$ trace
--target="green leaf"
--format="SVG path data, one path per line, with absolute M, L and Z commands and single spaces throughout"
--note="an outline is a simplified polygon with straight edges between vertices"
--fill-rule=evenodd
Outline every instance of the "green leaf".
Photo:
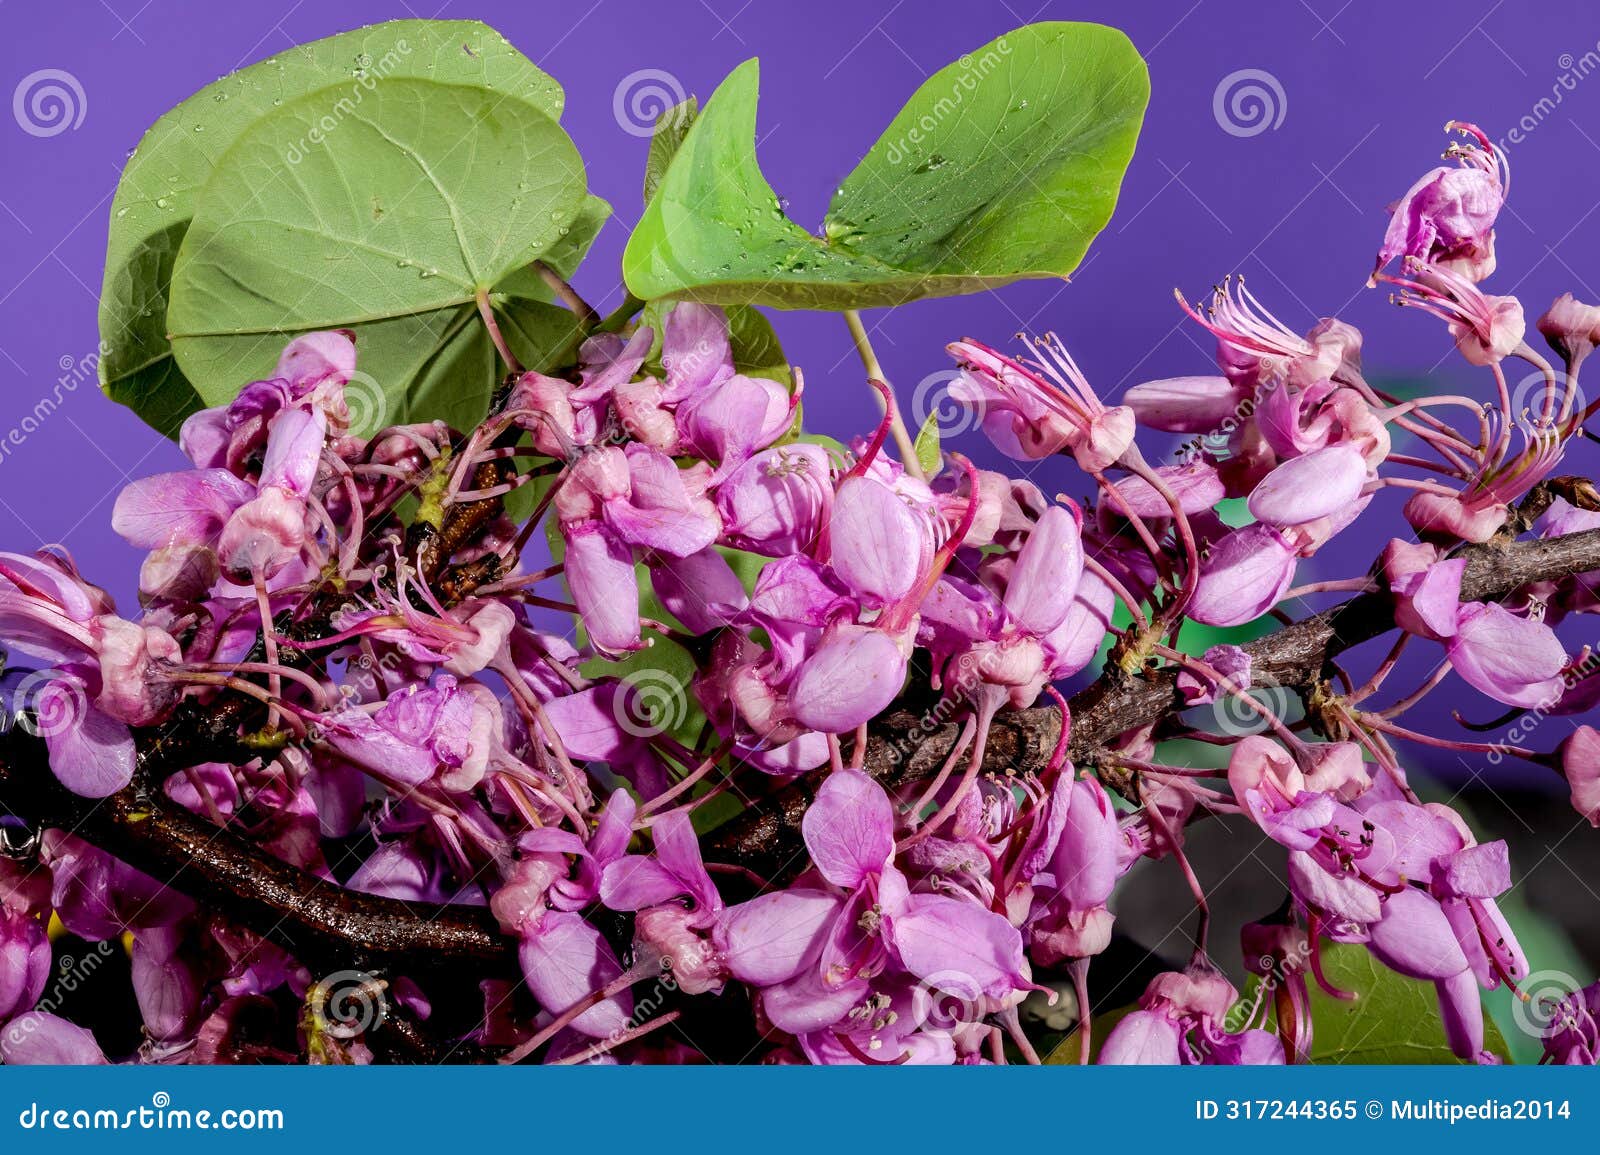
M 756 308 L 749 306 L 734 306 L 726 309 L 729 325 L 730 350 L 736 371 L 747 376 L 766 378 L 777 382 L 792 390 L 792 371 L 771 322 Z
M 925 476 L 931 477 L 937 473 L 942 462 L 940 434 L 938 424 L 939 413 L 933 412 L 928 415 L 914 442 L 914 450 L 917 461 Z
M 648 204 L 659 187 L 698 112 L 698 103 L 693 96 L 665 110 L 659 117 L 650 141 L 643 184 L 643 203 Z
M 300 45 L 216 81 L 165 114 L 149 129 L 128 161 L 113 200 L 99 318 L 102 349 L 100 380 L 109 397 L 134 409 L 149 424 L 169 437 L 203 401 L 175 364 L 167 337 L 166 315 L 173 264 L 189 225 L 197 195 L 220 157 L 261 116 L 302 95 L 335 85 L 352 98 L 380 78 L 426 77 L 443 82 L 480 85 L 526 100 L 555 118 L 562 112 L 561 86 L 526 59 L 493 29 L 474 21 L 397 20 Z
M 1024 278 L 1068 275 L 1109 218 L 1141 124 L 1149 92 L 1145 63 L 1122 32 L 1094 24 L 1052 22 L 1025 26 L 975 50 L 927 80 L 836 192 L 819 238 L 789 220 L 759 168 L 754 147 L 758 64 L 748 60 L 726 79 L 693 124 L 627 246 L 623 263 L 629 289 L 640 298 L 685 297 L 716 303 L 841 309 L 891 305 L 923 297 L 971 292 Z
M 1451 1052 L 1445 1040 L 1434 985 L 1405 977 L 1379 965 L 1363 945 L 1322 943 L 1323 971 L 1335 987 L 1358 994 L 1356 1001 L 1337 1000 L 1323 993 L 1313 982 L 1309 987 L 1313 1028 L 1312 1064 L 1459 1065 L 1462 1061 Z M 1096 1055 L 1116 1023 L 1137 1007 L 1133 1004 L 1095 1017 L 1093 1048 Z M 1045 1058 L 1046 1064 L 1076 1064 L 1079 1045 L 1075 1031 L 1068 1033 Z M 1485 1016 L 1485 1049 L 1505 1060 L 1508 1055 L 1507 1043 L 1495 1024 Z M 1252 977 L 1233 1013 L 1241 1017 L 1252 1002 L 1261 978 Z M 1276 1032 L 1275 1018 L 1269 1014 L 1266 1028 Z M 1229 1021 L 1227 1029 L 1238 1030 L 1242 1023 Z
M 369 424 L 441 418 L 463 427 L 480 420 L 500 372 L 485 329 L 477 315 L 476 294 L 486 292 L 509 323 L 508 341 L 538 362 L 574 339 L 573 319 L 511 274 L 565 242 L 575 221 L 589 231 L 598 208 L 585 200 L 583 165 L 566 133 L 538 105 L 486 89 L 406 79 L 376 81 L 355 107 L 335 88 L 285 104 L 258 120 L 219 162 L 201 194 L 174 268 L 167 322 L 179 366 L 207 405 L 228 401 L 243 383 L 271 371 L 284 341 L 306 330 L 343 327 L 355 330 L 362 375 L 383 402 Z
M 1358 994 L 1356 1001 L 1332 999 L 1311 983 L 1311 1010 L 1314 1029 L 1311 1062 L 1318 1064 L 1460 1064 L 1446 1043 L 1434 985 L 1402 976 L 1380 965 L 1363 945 L 1323 943 L 1322 954 L 1324 972 L 1335 987 Z M 1486 1015 L 1485 1049 L 1504 1058 L 1508 1053 L 1504 1038 Z

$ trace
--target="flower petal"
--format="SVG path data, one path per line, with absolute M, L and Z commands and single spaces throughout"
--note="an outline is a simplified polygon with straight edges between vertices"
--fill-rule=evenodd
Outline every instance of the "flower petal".
M 1367 466 L 1362 454 L 1354 446 L 1340 444 L 1326 447 L 1286 461 L 1279 465 L 1256 486 L 1247 503 L 1250 513 L 1260 521 L 1279 527 L 1302 524 L 1329 516 L 1354 502 L 1359 496 L 1367 477 Z
M 839 896 L 820 890 L 796 889 L 769 893 L 725 910 L 713 932 L 713 941 L 724 957 L 730 973 L 739 980 L 757 986 L 770 986 L 794 978 L 810 957 L 814 959 L 843 902 Z
M 869 877 L 881 873 L 894 852 L 894 811 L 884 788 L 860 770 L 842 770 L 829 775 L 802 819 L 802 835 L 816 867 L 830 883 L 853 890 Z

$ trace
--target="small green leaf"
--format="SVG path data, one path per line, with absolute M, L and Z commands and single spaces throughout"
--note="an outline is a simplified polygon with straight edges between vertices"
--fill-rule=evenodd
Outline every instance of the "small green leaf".
M 623 265 L 629 289 L 640 298 L 685 297 L 715 303 L 842 309 L 897 304 L 923 297 L 967 293 L 1031 277 L 1066 276 L 1110 217 L 1148 100 L 1148 70 L 1129 40 L 1117 30 L 1091 24 L 1052 22 L 1025 26 L 971 52 L 927 80 L 838 189 L 819 238 L 790 221 L 759 168 L 754 147 L 758 65 L 753 59 L 733 70 L 695 120 L 626 248 Z
M 934 412 L 929 414 L 917 436 L 914 445 L 915 456 L 925 476 L 931 477 L 937 473 L 942 461 L 940 435 L 938 425 L 938 413 Z
M 692 96 L 666 110 L 659 116 L 649 144 L 643 188 L 643 202 L 647 205 L 654 195 L 688 132 L 698 112 L 698 103 Z
M 1401 976 L 1378 963 L 1363 945 L 1323 943 L 1322 968 L 1333 986 L 1359 995 L 1354 1001 L 1335 1000 L 1311 984 L 1311 1010 L 1314 1027 L 1311 1061 L 1316 1064 L 1460 1064 L 1445 1040 L 1434 984 Z M 1485 1019 L 1485 1049 L 1503 1058 L 1507 1056 L 1507 1045 L 1492 1021 Z
M 336 85 L 353 100 L 379 78 L 425 77 L 443 82 L 481 85 L 530 102 L 554 118 L 562 113 L 562 88 L 512 47 L 501 34 L 476 21 L 397 20 L 297 46 L 217 80 L 165 114 L 149 129 L 128 161 L 113 199 L 99 317 L 103 350 L 99 367 L 102 386 L 112 399 L 130 407 L 159 432 L 174 437 L 183 418 L 205 404 L 173 361 L 166 321 L 172 266 L 189 225 L 200 189 L 222 154 L 261 116 L 305 94 Z
M 368 424 L 441 418 L 463 427 L 480 420 L 501 370 L 477 312 L 476 296 L 485 291 L 508 323 L 508 341 L 538 363 L 575 337 L 573 317 L 539 297 L 520 270 L 534 259 L 567 246 L 576 222 L 583 232 L 597 227 L 597 204 L 585 200 L 583 165 L 566 133 L 536 104 L 486 89 L 406 79 L 376 81 L 356 107 L 341 106 L 342 91 L 326 90 L 283 105 L 258 120 L 219 162 L 201 195 L 174 268 L 167 323 L 179 365 L 207 405 L 228 401 L 244 383 L 271 371 L 284 340 L 306 330 L 344 327 L 356 332 L 360 370 L 383 398 Z
M 1354 1001 L 1337 1000 L 1323 993 L 1313 982 L 1310 986 L 1313 1037 L 1312 1064 L 1455 1065 L 1463 1062 L 1451 1052 L 1445 1040 L 1434 985 L 1405 977 L 1379 965 L 1363 945 L 1322 943 L 1323 971 L 1335 987 L 1358 994 Z M 1093 1047 L 1095 1056 L 1116 1024 L 1137 1006 L 1131 1005 L 1095 1017 Z M 1044 1059 L 1047 1064 L 1077 1063 L 1078 1043 L 1075 1030 L 1064 1037 Z M 1494 1023 L 1485 1017 L 1485 1049 L 1503 1059 L 1508 1055 L 1507 1043 Z M 1245 1008 L 1252 1006 L 1260 978 L 1252 977 L 1233 1013 L 1242 1017 Z M 1276 1031 L 1276 1023 L 1269 1013 L 1266 1029 Z M 1229 1021 L 1227 1029 L 1238 1030 L 1242 1024 Z

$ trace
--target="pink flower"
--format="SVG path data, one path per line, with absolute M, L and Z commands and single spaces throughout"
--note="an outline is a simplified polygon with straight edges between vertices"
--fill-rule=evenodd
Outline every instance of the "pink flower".
M 1397 257 L 1411 258 L 1450 268 L 1479 282 L 1494 270 L 1493 227 L 1509 188 L 1509 168 L 1506 158 L 1475 125 L 1452 121 L 1445 128 L 1459 131 L 1463 137 L 1476 138 L 1481 147 L 1453 144 L 1446 155 L 1456 159 L 1458 167 L 1439 166 L 1422 177 L 1393 208 L 1391 220 L 1376 261 L 1375 274 Z
M 1568 782 L 1572 808 L 1594 827 L 1600 828 L 1600 734 L 1592 726 L 1579 726 L 1559 747 L 1559 769 Z
M 1559 700 L 1565 687 L 1560 674 L 1568 661 L 1564 648 L 1548 625 L 1515 615 L 1497 603 L 1467 603 L 1459 609 L 1454 636 L 1446 644 L 1447 653 L 1452 667 L 1465 681 L 1488 696 L 1506 704 L 1528 707 L 1548 706 Z
M 871 1001 L 882 977 L 900 970 L 922 979 L 959 973 L 972 985 L 974 996 L 1003 997 L 1028 987 L 1020 935 L 1004 918 L 971 901 L 939 894 L 910 892 L 904 875 L 894 865 L 894 811 L 884 789 L 858 770 L 830 774 L 803 820 L 803 834 L 820 879 L 811 886 L 773 892 L 724 911 L 714 937 L 734 977 L 761 988 L 763 1007 L 771 1023 L 795 1034 L 826 1032 Z M 897 1053 L 883 1053 L 881 1061 L 897 1061 Z
M 1192 619 L 1209 625 L 1232 626 L 1254 620 L 1278 602 L 1291 587 L 1296 569 L 1295 551 L 1272 525 L 1254 524 L 1230 531 L 1213 544 L 1202 562 L 1201 573 L 1186 611 Z
M 981 412 L 984 430 L 1001 450 L 1017 458 L 1039 458 L 1070 450 L 1084 470 L 1099 473 L 1122 457 L 1132 444 L 1135 421 L 1134 411 L 1126 406 L 1105 407 L 1059 340 L 1051 333 L 1033 344 L 1048 360 L 1036 361 L 1013 359 L 969 338 L 947 348 L 964 372 L 950 387 L 951 396 Z
M 1353 446 L 1338 444 L 1325 447 L 1285 461 L 1265 477 L 1256 487 L 1248 501 L 1250 511 L 1259 521 L 1282 528 L 1312 522 L 1332 515 L 1355 502 L 1368 478 L 1367 464 L 1361 453 Z

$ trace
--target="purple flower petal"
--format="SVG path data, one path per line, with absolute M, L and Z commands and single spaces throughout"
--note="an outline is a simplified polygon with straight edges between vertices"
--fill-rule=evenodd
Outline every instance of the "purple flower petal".
M 938 895 L 918 894 L 909 899 L 907 911 L 893 919 L 894 944 L 906 969 L 930 981 L 941 976 L 960 975 L 991 997 L 1003 997 L 1027 985 L 1020 932 L 1002 916 L 973 902 Z
M 1566 652 L 1552 629 L 1544 623 L 1517 616 L 1497 603 L 1468 603 L 1459 609 L 1456 634 L 1447 645 L 1447 652 L 1452 667 L 1468 683 L 1491 698 L 1508 705 L 1535 707 L 1556 703 L 1565 688 L 1560 675 L 1566 661 Z
M 1273 527 L 1257 524 L 1234 530 L 1215 543 L 1202 564 L 1201 575 L 1186 612 L 1194 620 L 1217 627 L 1239 625 L 1257 618 L 1278 602 L 1293 584 L 1296 567 L 1295 554 Z
M 524 938 L 519 949 L 519 960 L 524 977 L 541 1007 L 553 1015 L 559 1015 L 588 995 L 621 977 L 622 967 L 599 931 L 576 913 L 552 911 L 546 914 L 532 934 Z M 570 1026 L 597 1039 L 626 1029 L 634 1006 L 631 992 L 624 991 L 579 1014 Z
M 918 546 L 925 532 L 903 500 L 889 487 L 870 477 L 851 477 L 837 491 L 830 522 L 832 566 L 853 592 L 882 604 L 893 603 L 910 593 L 919 575 L 921 556 Z
M 88 703 L 83 683 L 72 677 L 60 677 L 48 679 L 35 694 L 33 704 L 47 746 L 51 770 L 65 787 L 81 797 L 102 798 L 115 793 L 130 783 L 136 764 L 136 750 L 130 727 Z
M 14 1019 L 0 1030 L 0 1060 L 7 1065 L 106 1065 L 108 1060 L 89 1031 L 54 1015 L 43 1012 L 31 1012 Z
M 848 627 L 828 638 L 798 671 L 790 689 L 790 707 L 796 719 L 805 727 L 826 733 L 843 733 L 878 715 L 899 694 L 905 679 L 906 657 L 894 640 L 878 630 L 867 627 Z
M 829 775 L 802 819 L 802 834 L 818 871 L 831 883 L 852 890 L 867 878 L 879 874 L 891 859 L 894 848 L 894 811 L 884 788 L 861 771 L 843 770 Z
M 820 890 L 795 889 L 765 894 L 725 910 L 713 932 L 713 941 L 726 960 L 729 972 L 738 980 L 758 986 L 769 986 L 789 980 L 799 973 L 808 958 L 815 958 L 822 941 L 837 916 L 843 900 L 839 896 Z
M 1022 628 L 1037 635 L 1048 634 L 1060 625 L 1071 608 L 1083 570 L 1084 561 L 1080 530 L 1076 518 L 1062 506 L 1051 506 L 1033 527 L 1019 552 L 1005 593 L 1004 604 Z
M 1279 527 L 1303 524 L 1329 516 L 1353 503 L 1359 496 L 1367 477 L 1367 465 L 1360 451 L 1352 446 L 1340 444 L 1329 446 L 1283 462 L 1258 484 L 1248 500 L 1248 509 L 1259 521 Z

